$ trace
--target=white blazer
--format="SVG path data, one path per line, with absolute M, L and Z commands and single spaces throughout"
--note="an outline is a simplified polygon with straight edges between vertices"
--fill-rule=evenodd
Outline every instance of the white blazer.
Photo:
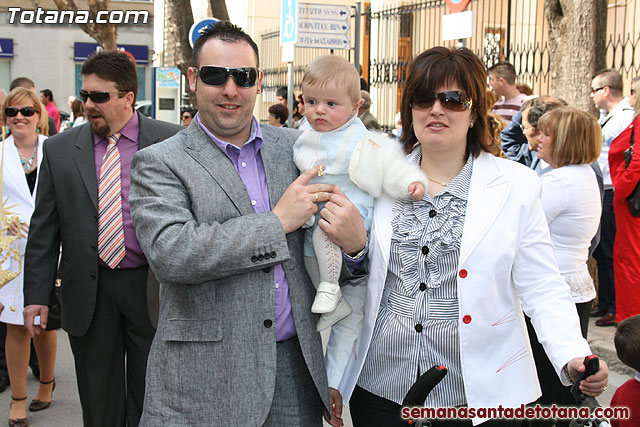
M 0 155 L 4 163 L 3 168 L 3 197 L 6 206 L 12 214 L 18 215 L 23 222 L 30 224 L 31 218 L 35 205 L 36 190 L 31 195 L 14 141 L 13 136 L 9 136 L 4 142 L 0 141 L 1 146 Z M 23 284 L 22 270 L 19 275 L 0 290 L 0 301 L 6 306 L 0 317 L 1 322 L 16 324 L 23 324 L 22 312 L 23 306 L 22 288 Z M 47 136 L 38 135 L 37 164 L 39 170 L 42 157 L 43 143 Z M 19 238 L 16 243 L 24 266 L 24 258 L 27 238 Z M 9 258 L 1 268 L 16 271 L 19 265 L 13 258 Z M 16 311 L 9 310 L 12 305 L 18 307 Z M 39 175 L 36 179 L 36 189 Z
M 459 329 L 462 370 L 467 402 L 470 408 L 493 407 L 514 407 L 534 401 L 541 393 L 524 320 L 522 309 L 530 316 L 539 338 L 558 373 L 573 358 L 591 354 L 590 348 L 581 335 L 577 313 L 567 285 L 559 274 L 545 217 L 540 200 L 541 185 L 535 172 L 513 161 L 498 158 L 483 152 L 474 162 L 459 260 L 457 289 L 460 310 Z M 389 261 L 393 199 L 385 196 L 376 201 L 369 253 L 371 264 L 365 307 L 365 318 L 339 388 L 345 403 L 349 400 L 359 376 L 369 347 L 382 296 Z M 474 419 L 474 424 L 480 423 L 481 419 Z

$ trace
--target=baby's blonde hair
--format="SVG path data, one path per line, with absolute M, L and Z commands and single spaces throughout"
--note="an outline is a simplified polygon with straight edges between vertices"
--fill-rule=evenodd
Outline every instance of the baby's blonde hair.
M 318 86 L 321 88 L 325 87 L 330 82 L 335 82 L 337 87 L 344 88 L 354 104 L 358 102 L 360 98 L 360 78 L 355 66 L 343 58 L 331 55 L 327 55 L 316 58 L 306 66 L 302 83 L 303 89 L 305 85 L 310 86 Z

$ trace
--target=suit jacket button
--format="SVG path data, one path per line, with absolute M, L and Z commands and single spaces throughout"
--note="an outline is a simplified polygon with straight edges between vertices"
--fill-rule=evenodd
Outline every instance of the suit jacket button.
M 254 256 L 251 257 L 251 261 L 255 263 L 256 262 L 258 261 L 258 257 L 254 255 Z
M 466 324 L 469 324 L 470 323 L 472 319 L 470 315 L 465 315 L 463 318 L 463 322 Z
M 94 220 L 97 224 L 98 220 L 98 216 L 94 216 Z
M 94 273 L 90 273 L 90 278 L 92 279 L 96 279 L 96 274 Z
M 264 259 L 268 259 L 270 258 L 270 254 L 268 252 L 264 254 Z
M 271 268 L 272 267 L 265 267 L 264 269 L 263 267 L 263 272 L 268 273 L 270 272 Z
M 428 255 L 429 251 L 429 248 L 427 246 L 423 246 L 421 249 L 422 254 L 427 255 Z
M 94 253 L 97 249 L 96 245 L 91 245 L 91 249 Z
M 257 257 L 258 261 L 263 261 L 265 258 L 263 254 L 259 254 Z
M 420 283 L 419 287 L 420 291 L 425 291 L 426 289 L 426 284 L 424 283 Z
M 270 254 L 270 255 L 272 258 L 276 258 L 276 254 L 277 255 L 275 251 L 272 251 Z
M 263 323 L 266 328 L 270 328 L 271 327 L 273 323 L 270 319 L 266 319 Z
M 423 328 L 423 326 L 419 323 L 415 325 L 415 330 L 419 333 L 421 333 Z
M 459 272 L 459 276 L 462 278 L 466 278 L 468 274 L 467 270 L 465 269 L 461 269 Z
M 433 209 L 432 208 L 429 212 L 429 217 L 432 218 L 436 216 L 437 214 L 437 212 Z

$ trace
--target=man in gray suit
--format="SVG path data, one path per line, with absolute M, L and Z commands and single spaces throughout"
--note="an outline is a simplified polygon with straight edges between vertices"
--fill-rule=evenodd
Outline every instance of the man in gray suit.
M 68 332 L 74 358 L 84 426 L 137 426 L 142 410 L 146 364 L 154 332 L 147 307 L 147 287 L 148 263 L 137 240 L 130 216 L 128 203 L 130 162 L 135 152 L 176 133 L 183 127 L 149 119 L 134 110 L 137 88 L 136 67 L 127 54 L 115 52 L 103 52 L 90 57 L 82 66 L 82 89 L 79 94 L 84 104 L 88 123 L 49 138 L 43 145 L 43 157 L 39 171 L 35 210 L 32 216 L 25 257 L 24 308 L 25 325 L 32 335 L 46 325 L 60 258 L 62 327 Z M 35 316 L 40 316 L 41 326 L 34 326 Z
M 259 125 L 252 113 L 261 87 L 262 73 L 258 68 L 258 49 L 252 39 L 239 28 L 223 20 L 202 34 L 194 44 L 193 67 L 188 70 L 190 89 L 196 93 L 198 113 L 188 128 L 166 141 L 137 154 L 133 159 L 131 196 L 132 216 L 140 242 L 160 283 L 160 311 L 158 328 L 149 356 L 144 409 L 141 426 L 182 426 L 186 425 L 321 426 L 322 410 L 328 408 L 328 390 L 320 337 L 316 330 L 316 320 L 310 309 L 315 293 L 304 267 L 301 224 L 319 209 L 316 203 L 328 200 L 321 225 L 346 254 L 356 254 L 366 245 L 366 232 L 357 209 L 332 184 L 307 185 L 318 167 L 299 175 L 292 160 L 292 146 L 299 132 Z

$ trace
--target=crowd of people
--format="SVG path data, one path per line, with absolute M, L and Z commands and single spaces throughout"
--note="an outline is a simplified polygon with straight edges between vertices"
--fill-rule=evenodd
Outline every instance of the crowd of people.
M 513 66 L 502 62 L 488 69 L 470 49 L 434 47 L 413 58 L 401 100 L 397 140 L 375 131 L 381 127 L 370 111 L 371 98 L 356 68 L 341 57 L 323 56 L 308 64 L 294 110 L 294 127 L 287 129 L 286 91 L 277 91 L 278 103 L 269 108 L 269 126 L 252 115 L 263 81 L 257 44 L 240 28 L 223 20 L 196 39 L 187 81 L 199 108 L 182 110 L 182 127 L 147 118 L 134 109 L 138 85 L 135 66 L 125 53 L 102 51 L 84 61 L 79 99 L 70 100 L 73 116 L 69 129 L 47 139 L 50 130 L 60 126 L 51 90 L 37 94 L 31 80 L 19 78 L 2 104 L 3 230 L 15 255 L 3 263 L 3 271 L 16 274 L 0 290 L 0 322 L 7 327 L 5 351 L 12 396 L 9 425 L 28 426 L 27 412 L 48 409 L 55 386 L 56 329 L 63 328 L 70 336 L 84 426 L 234 425 L 251 409 L 252 426 L 321 426 L 323 417 L 334 427 L 343 425 L 343 409 L 348 403 L 354 426 L 405 426 L 400 416 L 403 398 L 415 381 L 432 366 L 445 365 L 449 371 L 423 404 L 433 407 L 495 408 L 533 404 L 575 406 L 568 389 L 586 369 L 588 317 L 599 315 L 598 326 L 617 325 L 616 346 L 621 361 L 639 370 L 640 294 L 637 289 L 640 223 L 628 201 L 640 182 L 640 155 L 633 150 L 634 126 L 640 124 L 640 78 L 633 79 L 630 97 L 624 97 L 620 74 L 610 69 L 595 75 L 591 93 L 596 107 L 606 111 L 599 120 L 553 96 L 530 97 L 519 91 Z M 587 396 L 599 396 L 608 386 L 608 364 L 600 359 L 598 371 L 579 381 L 579 390 Z M 520 426 L 521 420 L 477 418 L 462 420 L 432 419 L 432 426 Z M 39 363 L 39 390 L 27 407 L 26 382 L 32 338 Z M 639 376 L 619 389 L 613 402 L 637 409 Z M 598 306 L 591 307 L 597 293 L 586 263 L 592 253 L 598 261 Z M 331 328 L 325 352 L 318 331 Z

